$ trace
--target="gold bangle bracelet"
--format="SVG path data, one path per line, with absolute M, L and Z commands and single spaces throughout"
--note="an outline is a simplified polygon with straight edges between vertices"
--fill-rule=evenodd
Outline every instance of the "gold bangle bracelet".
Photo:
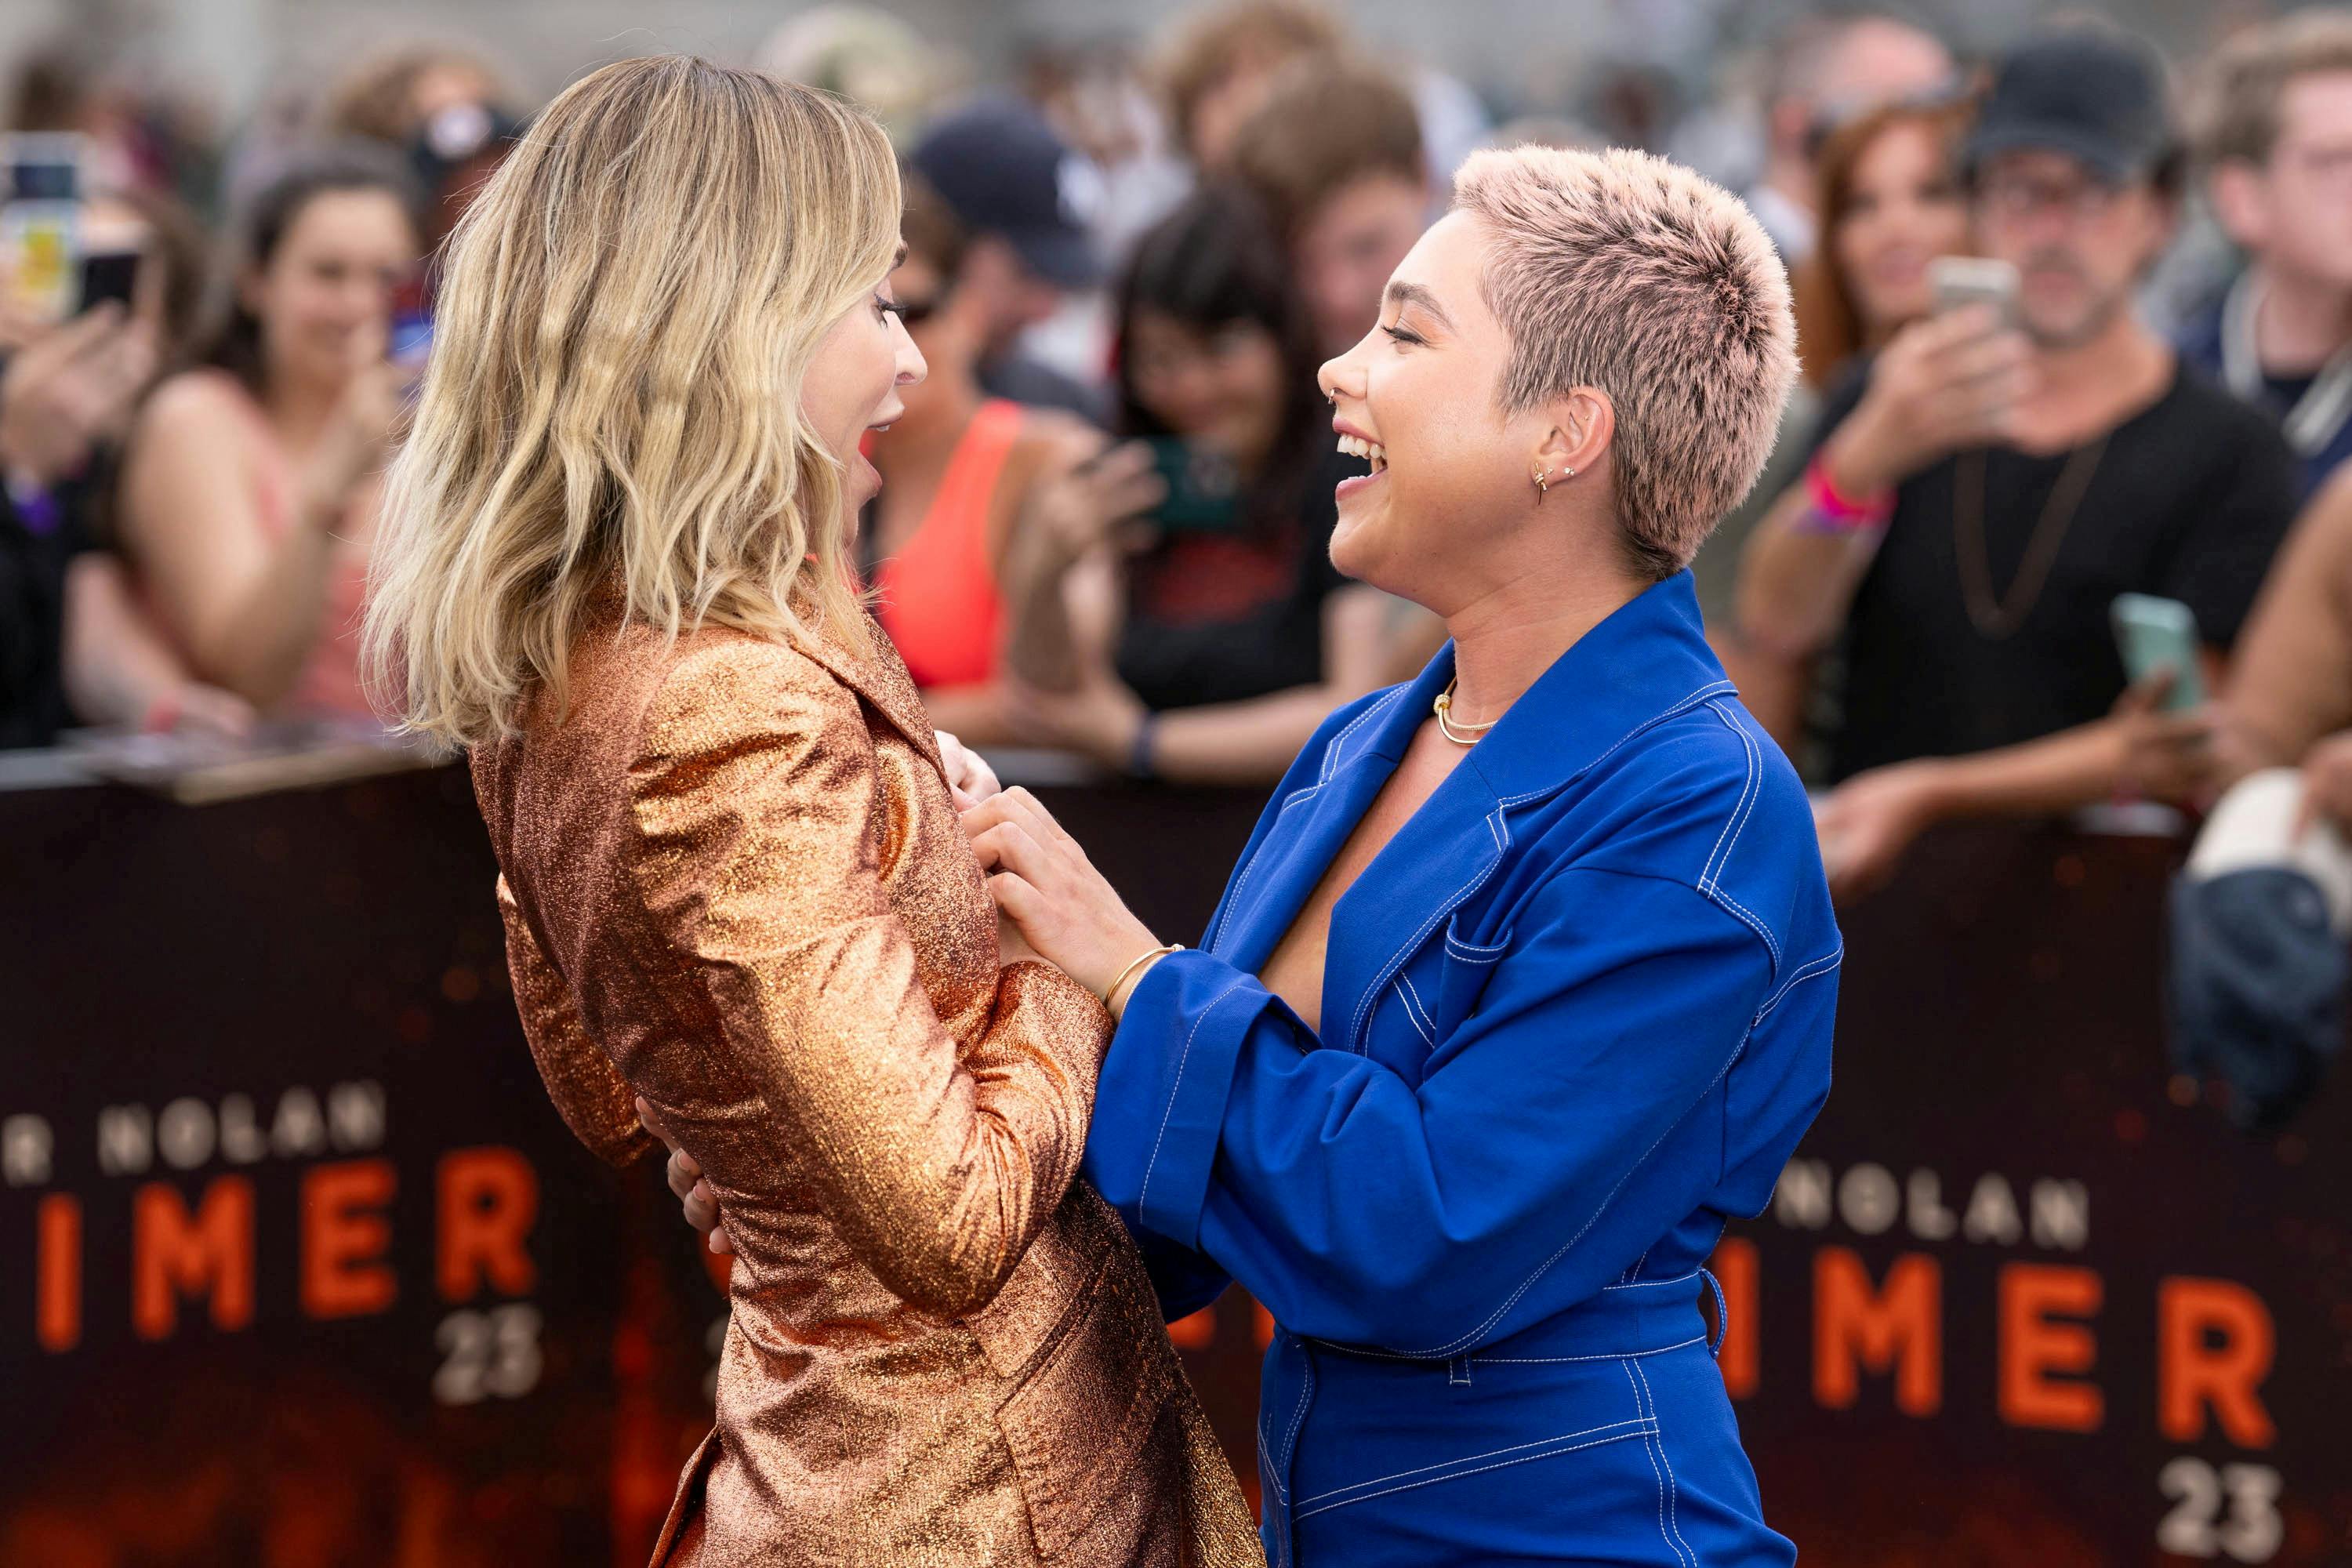
M 1105 993 L 1103 999 L 1107 1006 L 1110 1005 L 1130 975 L 1139 967 L 1157 958 L 1182 950 L 1183 943 L 1171 943 L 1150 950 L 1139 955 L 1126 966 Z

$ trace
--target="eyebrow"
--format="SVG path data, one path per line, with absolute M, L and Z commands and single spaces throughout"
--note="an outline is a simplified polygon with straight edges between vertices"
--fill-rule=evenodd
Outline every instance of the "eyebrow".
M 1451 331 L 1454 330 L 1454 324 L 1431 290 L 1423 285 L 1412 282 L 1392 280 L 1385 287 L 1383 301 L 1418 306 L 1445 330 Z
M 904 264 L 908 254 L 908 246 L 902 242 L 898 246 L 892 265 L 892 269 L 896 270 L 898 267 Z

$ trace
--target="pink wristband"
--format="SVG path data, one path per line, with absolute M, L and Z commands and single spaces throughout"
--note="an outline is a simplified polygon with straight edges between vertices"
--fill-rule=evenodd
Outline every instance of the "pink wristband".
M 1828 531 L 1851 532 L 1884 527 L 1891 519 L 1895 504 L 1895 494 L 1890 489 L 1859 500 L 1841 493 L 1829 478 L 1822 454 L 1816 453 L 1804 469 L 1803 483 L 1811 510 Z

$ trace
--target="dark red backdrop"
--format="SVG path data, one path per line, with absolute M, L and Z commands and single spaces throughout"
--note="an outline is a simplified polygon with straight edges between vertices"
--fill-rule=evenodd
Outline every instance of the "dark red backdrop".
M 723 1302 L 650 1170 L 615 1177 L 571 1143 L 535 1079 L 507 997 L 488 851 L 461 773 L 446 770 L 191 810 L 110 787 L 0 790 L 0 1376 L 10 1417 L 0 1438 L 0 1563 L 493 1566 L 641 1562 L 681 1458 L 700 1433 Z M 2281 1138 L 2247 1140 L 2167 1068 L 2158 1024 L 2158 898 L 2176 850 L 2165 841 L 1986 828 L 1932 838 L 1899 884 L 1850 914 L 1835 1092 L 1769 1214 L 1735 1230 L 1718 1262 L 1735 1305 L 1724 1361 L 1771 1516 L 1813 1562 L 1833 1565 L 2352 1562 L 2352 1273 L 2346 1096 L 2330 1092 Z M 1248 795 L 1040 788 L 1158 928 L 1197 931 L 1256 812 Z M 1242 1476 L 1248 1477 L 1259 1321 L 1238 1293 L 1176 1332 Z

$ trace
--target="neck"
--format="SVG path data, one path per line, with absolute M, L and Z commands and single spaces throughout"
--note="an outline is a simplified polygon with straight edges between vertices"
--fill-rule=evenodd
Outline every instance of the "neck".
M 2289 375 L 2315 372 L 2352 339 L 2352 289 L 2263 264 L 2256 268 L 2253 280 L 2257 292 L 2254 333 L 2257 359 L 2267 373 Z
M 2079 343 L 2040 349 L 2034 359 L 2040 384 L 2037 398 L 2067 405 L 2084 398 L 2101 400 L 2120 395 L 2129 400 L 2142 382 L 2168 364 L 2168 351 L 2130 307 L 2120 310 L 2093 336 Z
M 1446 618 L 1455 648 L 1455 689 L 1450 713 L 1459 724 L 1479 724 L 1496 719 L 1575 643 L 1644 589 L 1612 562 L 1604 564 L 1588 558 L 1566 563 L 1547 560 Z
M 344 390 L 343 384 L 318 383 L 283 373 L 267 376 L 262 405 L 268 421 L 288 447 L 297 451 L 308 448 L 326 425 Z

